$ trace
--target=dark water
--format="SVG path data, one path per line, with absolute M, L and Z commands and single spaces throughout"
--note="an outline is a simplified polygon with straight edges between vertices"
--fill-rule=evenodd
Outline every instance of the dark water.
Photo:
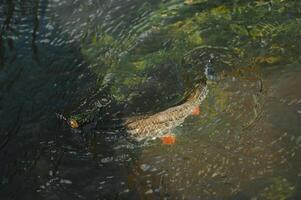
M 245 1 L 235 0 L 226 2 L 215 0 L 158 1 L 38 0 L 19 1 L 15 0 L 0 0 L 0 199 L 90 199 L 289 199 L 301 199 L 301 162 L 300 158 L 301 136 L 301 70 L 300 66 L 301 24 L 301 4 L 297 1 L 280 0 L 266 1 Z M 215 56 L 214 65 L 220 80 L 209 84 L 209 94 L 201 107 L 201 115 L 190 117 L 173 132 L 177 135 L 176 145 L 162 145 L 159 139 L 138 144 L 124 136 L 124 131 L 114 127 L 120 118 L 147 112 L 155 112 L 171 106 L 182 100 L 198 78 L 203 75 L 203 68 L 211 54 Z M 61 116 L 76 119 L 81 125 L 80 129 L 71 130 Z

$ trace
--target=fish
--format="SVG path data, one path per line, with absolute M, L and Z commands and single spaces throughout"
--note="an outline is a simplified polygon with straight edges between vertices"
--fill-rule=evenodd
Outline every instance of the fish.
M 199 84 L 193 91 L 189 97 L 182 103 L 178 105 L 169 108 L 160 112 L 154 114 L 148 115 L 137 116 L 128 118 L 123 124 L 129 136 L 139 141 L 149 138 L 161 138 L 162 141 L 168 144 L 170 143 L 172 144 L 175 140 L 174 135 L 169 133 L 175 128 L 183 123 L 188 116 L 193 115 L 199 115 L 200 113 L 199 107 L 206 97 L 208 93 L 208 87 L 204 84 Z M 166 134 L 168 136 L 163 136 Z
M 208 88 L 206 84 L 202 83 L 196 86 L 192 91 L 190 95 L 182 102 L 176 105 L 162 111 L 158 112 L 154 114 L 148 114 L 137 116 L 132 117 L 124 118 L 122 123 L 118 127 L 126 131 L 129 137 L 133 138 L 135 140 L 139 141 L 152 138 L 150 139 L 160 138 L 164 144 L 170 145 L 175 143 L 176 139 L 175 135 L 172 132 L 172 130 L 183 123 L 187 117 L 191 115 L 194 116 L 200 114 L 200 105 L 204 100 L 208 93 Z M 76 129 L 80 127 L 78 123 L 75 119 L 70 119 L 68 123 L 72 129 Z

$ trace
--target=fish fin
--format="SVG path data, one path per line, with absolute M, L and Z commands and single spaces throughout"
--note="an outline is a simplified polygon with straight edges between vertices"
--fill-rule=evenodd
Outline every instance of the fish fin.
M 201 107 L 197 106 L 192 110 L 191 115 L 195 116 L 200 115 L 200 108 Z
M 166 134 L 161 137 L 160 138 L 163 144 L 167 145 L 171 145 L 175 144 L 176 140 L 176 136 L 173 134 Z

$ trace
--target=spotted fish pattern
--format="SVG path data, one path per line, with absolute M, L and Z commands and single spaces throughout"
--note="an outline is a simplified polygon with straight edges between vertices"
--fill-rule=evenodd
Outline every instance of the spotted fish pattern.
M 125 121 L 124 126 L 129 134 L 131 136 L 137 140 L 141 140 L 143 139 L 150 138 L 159 137 L 167 133 L 184 122 L 185 119 L 190 115 L 191 115 L 195 108 L 200 105 L 207 95 L 208 89 L 206 85 L 198 85 L 197 87 L 187 99 L 185 102 L 179 105 L 169 108 L 165 110 L 152 115 L 146 115 L 137 117 L 129 118 Z

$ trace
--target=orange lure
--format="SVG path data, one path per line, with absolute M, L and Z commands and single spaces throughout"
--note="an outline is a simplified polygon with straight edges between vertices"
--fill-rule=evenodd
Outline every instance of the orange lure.
M 78 122 L 74 119 L 70 119 L 69 122 L 69 126 L 74 129 L 78 128 L 79 126 Z

